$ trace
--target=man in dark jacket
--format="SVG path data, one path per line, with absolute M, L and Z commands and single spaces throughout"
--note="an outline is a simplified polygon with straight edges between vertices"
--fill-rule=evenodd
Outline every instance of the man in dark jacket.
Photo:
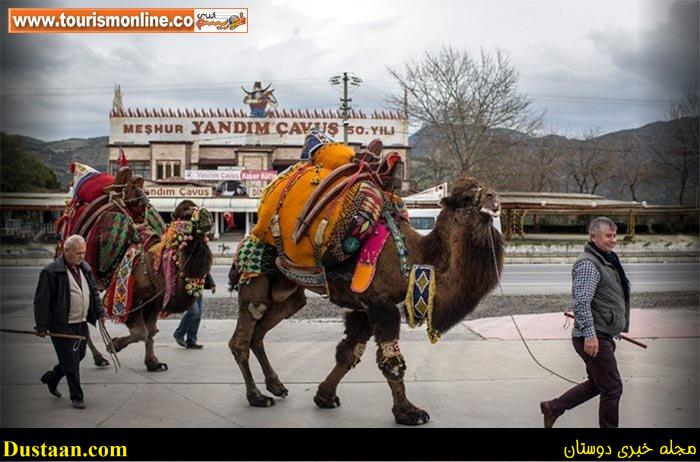
M 35 330 L 43 337 L 47 332 L 69 334 L 87 337 L 88 333 L 87 321 L 96 326 L 97 319 L 104 323 L 104 312 L 89 265 L 84 261 L 86 250 L 85 240 L 80 235 L 73 235 L 67 238 L 64 245 L 64 254 L 56 259 L 42 270 L 35 294 L 34 307 L 36 325 Z M 51 337 L 58 359 L 58 364 L 40 378 L 47 385 L 51 394 L 60 398 L 61 394 L 57 389 L 57 385 L 65 375 L 68 383 L 72 405 L 80 410 L 85 408 L 83 392 L 80 384 L 79 365 L 86 352 L 86 341 Z
M 623 387 L 615 356 L 615 338 L 622 332 L 628 332 L 630 311 L 630 285 L 618 257 L 613 250 L 616 243 L 616 224 L 605 216 L 593 219 L 589 226 L 590 240 L 573 266 L 573 309 L 575 320 L 572 332 L 572 342 L 577 353 L 585 363 L 588 379 L 570 389 L 558 398 L 540 403 L 546 429 L 552 427 L 556 419 L 565 412 L 600 394 L 599 415 L 599 427 L 604 428 L 618 427 L 619 414 L 618 410 Z

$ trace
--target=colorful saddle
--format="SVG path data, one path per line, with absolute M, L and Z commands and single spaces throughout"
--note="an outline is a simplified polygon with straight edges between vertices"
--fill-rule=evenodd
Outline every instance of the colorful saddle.
M 127 167 L 122 167 L 116 177 L 100 172 L 84 164 L 74 163 L 70 167 L 74 174 L 72 198 L 68 202 L 66 208 L 56 224 L 56 230 L 60 237 L 56 250 L 56 255 L 61 255 L 65 238 L 73 234 L 81 234 L 87 241 L 86 261 L 91 265 L 98 286 L 102 289 L 109 287 L 115 271 L 132 244 L 138 244 L 147 249 L 158 241 L 160 235 L 165 231 L 166 226 L 160 215 L 148 202 L 147 197 L 141 188 L 144 182 L 141 177 L 132 177 L 132 171 Z
M 270 270 L 260 264 L 270 260 L 271 248 L 276 249 L 276 265 L 278 270 L 299 284 L 321 292 L 325 291 L 325 269 L 332 268 L 361 252 L 367 258 L 362 258 L 356 269 L 353 290 L 360 292 L 368 287 L 374 273 L 374 265 L 388 234 L 386 227 L 376 230 L 387 203 L 393 206 L 402 205 L 401 200 L 390 191 L 394 184 L 377 173 L 388 173 L 375 167 L 349 147 L 320 137 L 309 136 L 302 156 L 302 160 L 277 176 L 263 192 L 258 212 L 258 222 L 251 234 L 241 245 L 237 262 L 250 263 L 241 265 L 242 281 Z M 378 159 L 382 143 L 370 144 L 374 152 L 363 151 L 363 155 Z M 374 163 L 393 171 L 400 157 L 396 154 L 389 169 L 386 163 Z M 309 144 L 309 139 L 317 141 Z

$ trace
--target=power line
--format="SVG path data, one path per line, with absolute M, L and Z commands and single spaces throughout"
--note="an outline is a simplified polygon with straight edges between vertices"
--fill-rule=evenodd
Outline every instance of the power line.
M 538 99 L 553 101 L 608 104 L 628 104 L 667 105 L 670 101 L 658 99 L 642 98 L 632 98 L 562 94 L 530 93 L 524 93 L 525 96 L 531 96 Z M 87 96 L 111 93 L 114 89 L 110 86 L 82 86 L 80 87 L 32 87 L 11 89 L 1 92 L 2 96 L 68 96 L 80 91 L 82 95 Z M 155 90 L 162 92 L 177 89 L 188 89 L 192 92 L 205 92 L 248 84 L 251 80 L 242 80 L 238 81 L 214 82 L 204 83 L 200 82 L 163 84 L 140 84 L 127 86 L 130 92 L 138 93 L 142 90 Z M 326 86 L 327 79 L 313 77 L 301 79 L 287 79 L 271 80 L 276 87 Z M 397 82 L 382 80 L 369 79 L 363 81 L 363 85 L 372 87 L 401 89 L 401 87 Z

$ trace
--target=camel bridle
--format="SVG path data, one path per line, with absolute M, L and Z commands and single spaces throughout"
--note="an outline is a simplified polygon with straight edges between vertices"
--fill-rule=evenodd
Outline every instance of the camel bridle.
M 461 226 L 467 225 L 467 220 L 470 215 L 474 215 L 478 216 L 480 214 L 481 202 L 481 195 L 482 187 L 477 187 L 477 194 L 474 198 L 470 198 L 470 203 L 462 207 L 458 207 L 454 209 L 455 212 L 454 217 L 455 223 Z

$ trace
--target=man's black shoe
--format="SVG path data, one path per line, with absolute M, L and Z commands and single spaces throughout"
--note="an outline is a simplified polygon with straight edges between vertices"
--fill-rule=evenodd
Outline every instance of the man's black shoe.
M 79 409 L 85 409 L 85 404 L 83 400 L 74 399 L 72 400 L 71 400 L 73 407 Z
M 188 344 L 187 343 L 186 348 L 191 349 L 202 349 L 203 347 L 203 345 L 195 343 L 193 344 Z
M 543 417 L 544 428 L 552 428 L 555 422 L 559 416 L 554 414 L 551 408 L 551 401 L 540 402 L 540 406 Z
M 51 372 L 50 370 L 49 372 L 45 373 L 41 378 L 41 382 L 47 385 L 49 392 L 53 395 L 57 397 L 61 397 L 62 395 L 57 389 L 57 385 L 53 385 L 53 386 L 49 383 L 48 376 Z

